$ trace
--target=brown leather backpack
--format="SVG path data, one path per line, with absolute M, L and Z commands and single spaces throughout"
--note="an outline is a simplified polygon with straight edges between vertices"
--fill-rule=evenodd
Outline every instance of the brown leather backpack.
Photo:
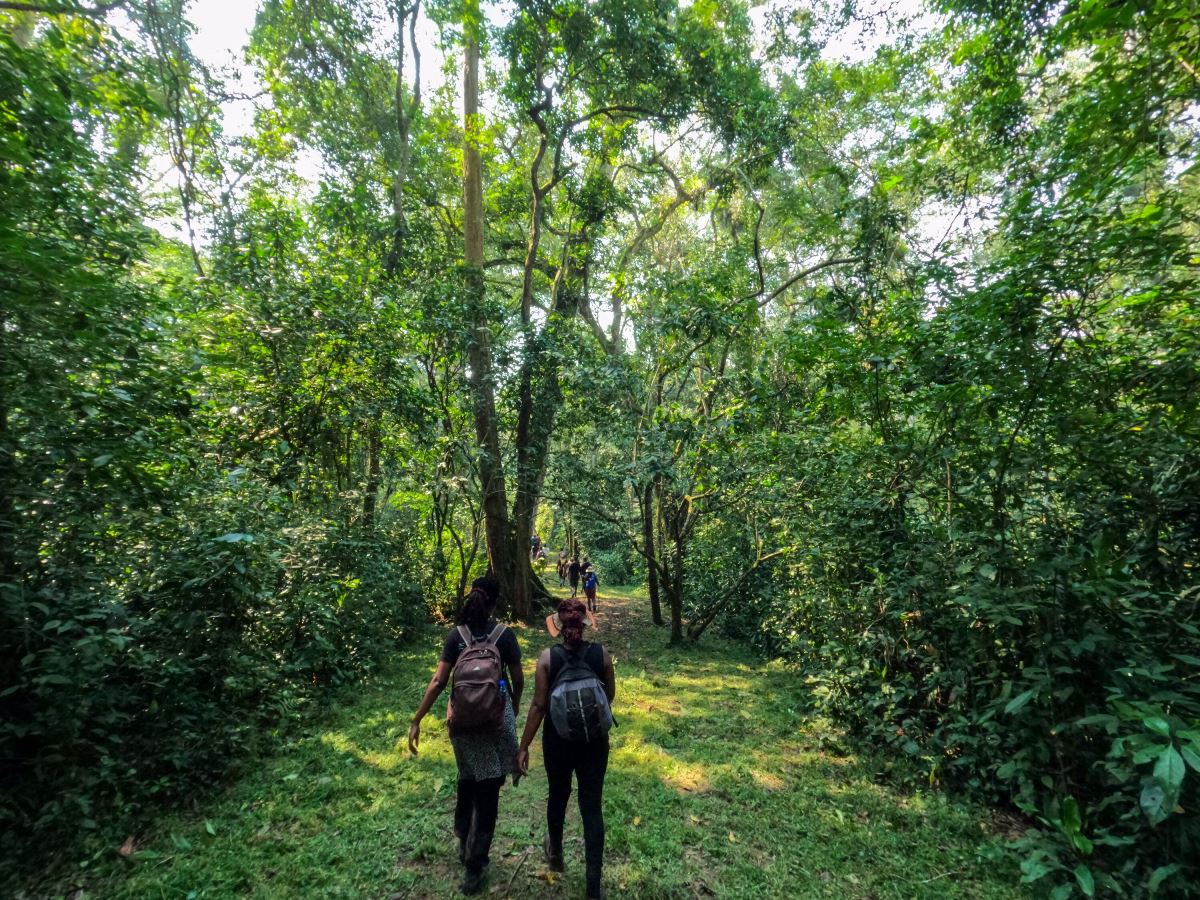
M 500 687 L 503 669 L 503 664 L 497 643 L 506 626 L 500 623 L 483 640 L 476 640 L 466 626 L 460 625 L 458 629 L 465 645 L 456 662 L 452 672 L 451 692 L 447 716 L 448 726 L 452 735 L 480 732 L 497 732 L 503 727 L 505 698 Z

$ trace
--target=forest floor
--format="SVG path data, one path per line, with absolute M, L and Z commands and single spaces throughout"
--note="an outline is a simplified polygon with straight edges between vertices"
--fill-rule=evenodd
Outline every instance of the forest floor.
M 665 648 L 666 633 L 651 626 L 644 593 L 603 591 L 598 638 L 610 648 L 616 660 L 618 721 L 605 791 L 607 889 L 613 898 L 763 897 L 910 898 L 992 898 L 1025 896 L 1015 865 L 1003 851 L 987 810 L 954 801 L 935 791 L 912 791 L 889 785 L 881 758 L 856 756 L 841 733 L 806 711 L 806 689 L 794 674 L 712 634 L 695 647 Z M 194 802 L 192 809 L 148 823 L 133 845 L 106 848 L 42 896 L 86 898 L 350 897 L 383 900 L 453 896 L 461 874 L 450 835 L 456 768 L 442 722 L 444 698 L 424 722 L 420 755 L 412 758 L 406 748 L 407 724 L 432 671 L 441 640 L 434 632 L 399 656 L 394 667 L 285 742 L 276 755 L 249 763 L 226 791 Z M 541 856 L 546 789 L 538 739 L 530 778 L 503 790 L 488 896 L 522 898 L 583 897 L 583 847 L 577 807 L 568 812 L 566 874 L 548 873 Z M 518 628 L 527 669 L 548 639 L 543 630 Z

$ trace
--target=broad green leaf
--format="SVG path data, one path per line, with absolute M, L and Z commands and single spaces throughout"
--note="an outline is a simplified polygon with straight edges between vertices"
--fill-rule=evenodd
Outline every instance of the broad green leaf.
M 1157 892 L 1164 882 L 1182 869 L 1181 864 L 1173 863 L 1156 868 L 1151 875 L 1147 887 L 1151 897 Z
M 1091 871 L 1088 866 L 1081 864 L 1074 871 L 1075 878 L 1085 896 L 1090 897 L 1094 896 L 1095 892 L 1095 882 Z
M 1170 811 L 1165 807 L 1166 797 L 1164 789 L 1158 784 L 1152 781 L 1146 784 L 1141 793 L 1139 803 L 1142 810 L 1152 825 L 1158 825 L 1168 817 Z
M 1200 774 L 1200 754 L 1190 746 L 1184 745 L 1180 747 L 1180 753 L 1184 761 L 1196 772 Z
M 1064 831 L 1070 836 L 1077 834 L 1081 828 L 1081 817 L 1078 803 L 1074 797 L 1067 797 L 1062 804 L 1062 813 L 1061 817 Z
M 1143 724 L 1151 731 L 1162 736 L 1170 736 L 1170 727 L 1168 722 L 1164 719 L 1160 717 L 1148 717 L 1143 719 Z
M 1025 707 L 1036 694 L 1036 689 L 1031 689 L 1021 693 L 1011 700 L 1005 705 L 1004 712 L 1007 714 L 1013 714 Z
M 1178 796 L 1186 771 L 1183 756 L 1172 746 L 1166 746 L 1160 754 L 1154 769 L 1154 776 L 1166 789 L 1170 796 Z

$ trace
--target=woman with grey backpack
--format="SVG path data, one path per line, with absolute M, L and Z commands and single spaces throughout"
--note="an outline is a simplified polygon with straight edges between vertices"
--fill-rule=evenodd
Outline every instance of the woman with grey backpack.
M 547 866 L 555 871 L 563 871 L 563 828 L 574 775 L 578 782 L 578 800 L 584 828 L 587 894 L 588 900 L 598 900 L 604 896 L 601 883 L 605 834 L 602 807 L 603 786 L 609 757 L 608 732 L 613 723 L 611 703 L 615 695 L 615 677 L 611 655 L 600 645 L 583 641 L 587 610 L 580 600 L 570 599 L 561 602 L 557 612 L 563 641 L 542 652 L 537 663 L 534 694 L 517 757 L 518 771 L 528 774 L 530 746 L 547 714 L 551 718 L 543 737 L 543 756 L 549 784 L 547 807 L 548 833 L 544 843 Z

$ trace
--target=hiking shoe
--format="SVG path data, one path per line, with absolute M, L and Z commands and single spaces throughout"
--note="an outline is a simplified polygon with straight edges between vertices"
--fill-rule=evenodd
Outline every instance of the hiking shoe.
M 589 868 L 587 875 L 587 890 L 586 894 L 587 900 L 605 900 L 606 894 L 602 886 L 601 880 L 602 876 L 600 870 Z
M 556 852 L 552 846 L 549 836 L 544 839 L 543 847 L 546 865 L 552 872 L 564 872 L 564 861 L 561 849 Z
M 486 870 L 472 870 L 468 869 L 464 879 L 460 886 L 461 893 L 465 895 L 475 895 L 482 892 L 486 883 Z

